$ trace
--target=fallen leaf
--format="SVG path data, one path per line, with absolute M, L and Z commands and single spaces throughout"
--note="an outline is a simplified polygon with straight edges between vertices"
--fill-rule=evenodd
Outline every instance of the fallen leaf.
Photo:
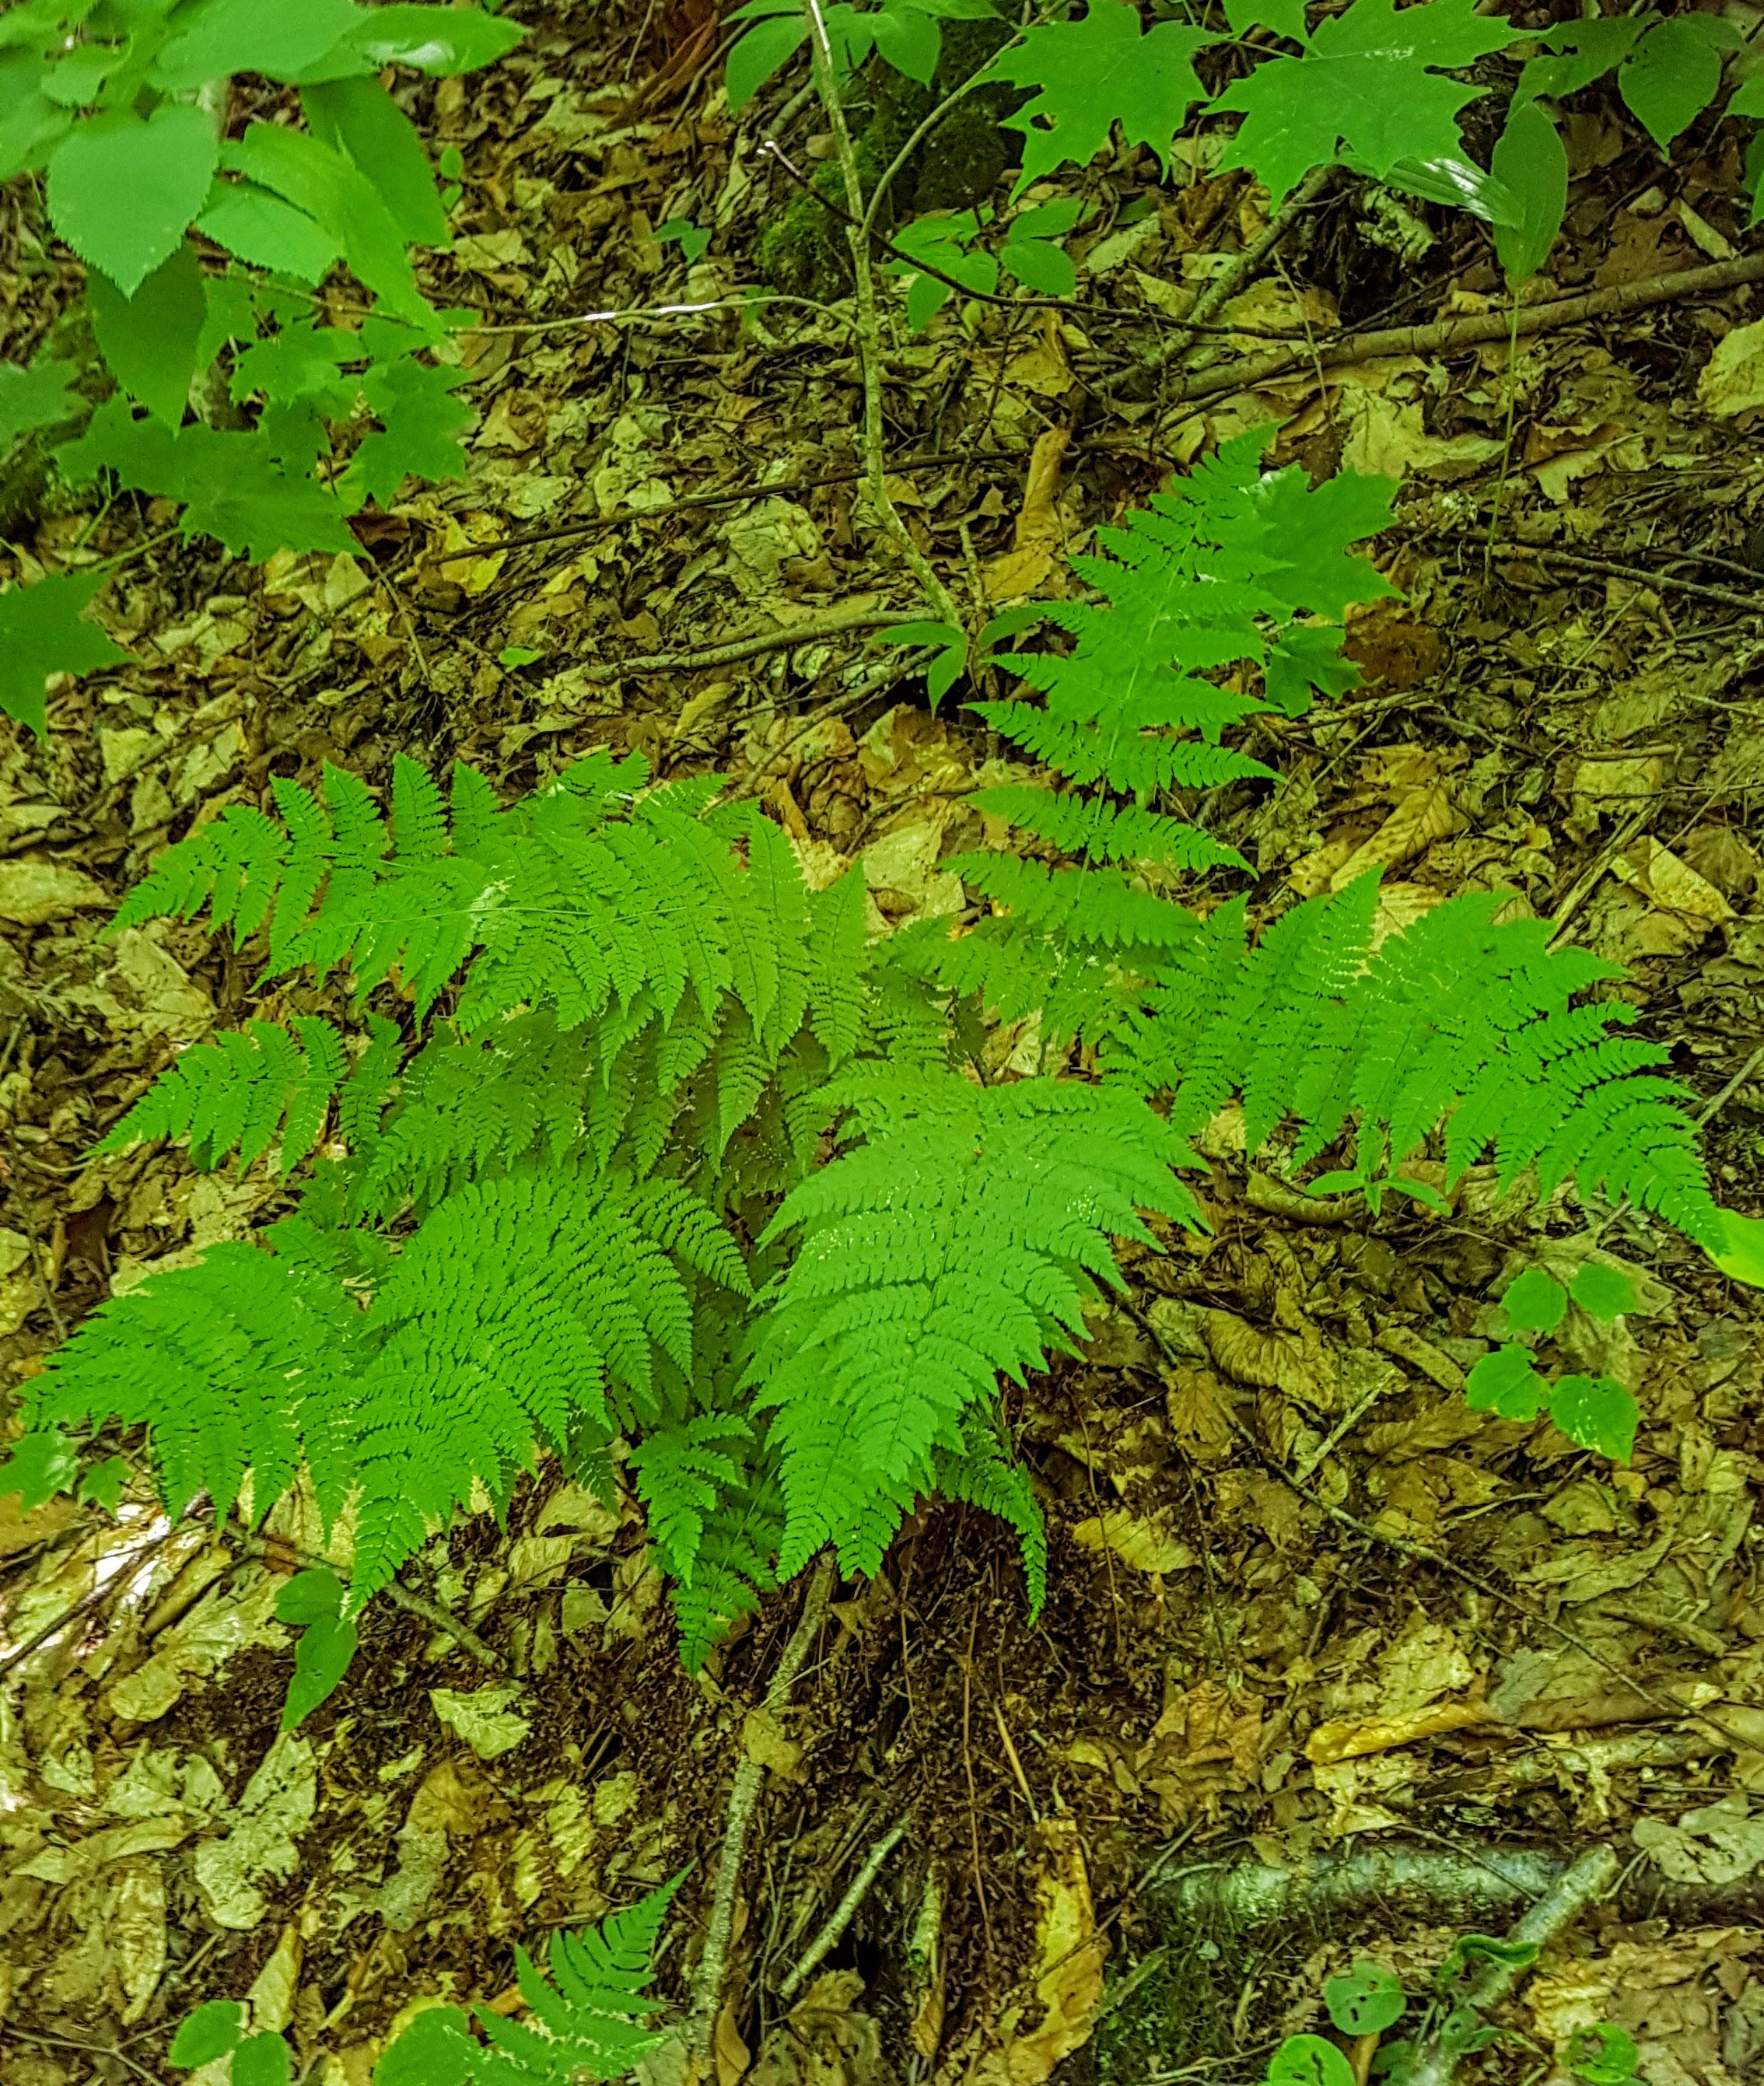
M 1141 1518 L 1117 1508 L 1078 1523 L 1071 1531 L 1075 1540 L 1083 1547 L 1097 1551 L 1109 1549 L 1136 1569 L 1156 1575 L 1190 1568 L 1197 1560 L 1190 1547 L 1174 1536 L 1164 1518 Z
M 0 863 L 0 920 L 25 926 L 38 926 L 86 909 L 110 909 L 115 902 L 101 885 L 82 872 L 58 865 L 23 861 Z
M 512 1749 L 524 1739 L 530 1728 L 530 1720 L 514 1713 L 509 1706 L 524 1692 L 517 1681 L 467 1692 L 432 1688 L 428 1693 L 437 1718 L 464 1741 L 479 1758 L 488 1761 Z
M 1064 534 L 1057 504 L 1061 461 L 1068 438 L 1067 429 L 1057 426 L 1045 430 L 1036 440 L 1027 470 L 1023 503 L 1015 525 L 1011 550 L 992 560 L 982 569 L 982 583 L 988 601 L 996 602 L 1034 594 L 1046 581 Z

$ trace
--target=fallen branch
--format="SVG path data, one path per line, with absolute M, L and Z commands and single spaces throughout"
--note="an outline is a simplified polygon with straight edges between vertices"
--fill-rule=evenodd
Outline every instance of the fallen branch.
M 1552 1848 L 1468 1841 L 1449 1847 L 1395 1838 L 1344 1852 L 1323 1852 L 1292 1868 L 1253 1861 L 1202 1863 L 1149 1876 L 1144 1897 L 1153 1924 L 1188 1939 L 1210 1929 L 1247 1933 L 1289 1923 L 1327 1929 L 1378 1912 L 1411 1924 L 1475 1930 L 1544 1899 L 1573 1871 L 1571 1857 Z M 1764 1882 L 1756 1872 L 1722 1884 L 1674 1882 L 1643 1863 L 1631 1869 L 1618 1884 L 1614 1901 L 1620 1918 L 1630 1923 L 1659 1918 L 1684 1924 L 1757 1924 L 1764 1913 Z M 1572 1773 L 1572 1756 L 1565 1752 L 1562 1764 Z
M 735 1773 L 725 1837 L 704 1949 L 692 1981 L 692 2003 L 686 2028 L 687 2047 L 700 2056 L 705 2075 L 709 2075 L 713 2039 L 732 1934 L 735 1900 L 747 1837 L 765 1778 L 764 1765 L 744 1754 Z M 786 1707 L 791 1690 L 823 1623 L 833 1585 L 833 1567 L 830 1556 L 823 1556 L 809 1586 L 797 1625 L 786 1648 L 764 1700 L 765 1714 L 775 1718 Z
M 861 1901 L 875 1881 L 888 1857 L 905 1836 L 910 1826 L 910 1817 L 903 1816 L 872 1846 L 849 1888 L 780 1986 L 780 1998 L 789 2002 L 816 1968 L 846 1933 Z
M 1737 607 L 1753 615 L 1764 612 L 1764 591 L 1750 593 L 1680 579 L 1671 574 L 1574 552 L 1520 544 L 1509 544 L 1498 552 L 1498 559 L 1508 563 L 1536 562 L 1614 577 L 1650 589 L 1665 590 Z
M 1170 388 L 1165 396 L 1177 402 L 1249 388 L 1299 368 L 1336 366 L 1391 356 L 1451 353 L 1488 342 L 1506 341 L 1515 330 L 1514 314 L 1502 310 L 1425 325 L 1391 328 L 1305 347 L 1217 364 L 1195 372 Z M 1545 330 L 1625 314 L 1690 296 L 1716 293 L 1764 279 L 1764 253 L 1581 296 L 1523 306 L 1516 316 L 1516 332 L 1523 338 Z
M 924 620 L 922 610 L 876 609 L 848 612 L 842 615 L 756 633 L 692 653 L 643 655 L 604 665 L 584 665 L 580 669 L 583 679 L 594 685 L 611 683 L 625 675 L 697 670 L 749 658 L 762 653 L 852 632 Z
M 1257 240 L 1234 258 L 1228 266 L 1201 292 L 1187 317 L 1176 324 L 1174 331 L 1139 360 L 1096 388 L 1101 395 L 1111 396 L 1136 380 L 1161 368 L 1187 351 L 1197 334 L 1205 330 L 1228 302 L 1255 279 L 1302 216 L 1332 182 L 1338 168 L 1332 163 L 1314 169 L 1289 196 Z

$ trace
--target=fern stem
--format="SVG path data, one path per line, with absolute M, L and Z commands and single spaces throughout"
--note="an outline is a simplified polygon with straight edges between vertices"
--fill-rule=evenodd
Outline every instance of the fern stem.
M 734 1774 L 727 1824 L 704 1949 L 693 1980 L 692 2003 L 687 2029 L 688 2047 L 698 2053 L 708 2072 L 712 2054 L 712 2041 L 732 1934 L 735 1904 L 747 1837 L 765 1777 L 763 1765 L 744 1756 Z M 833 1586 L 834 1567 L 831 1556 L 824 1554 L 816 1567 L 798 1621 L 768 1688 L 762 1708 L 772 1718 L 782 1711 L 822 1624 Z
M 848 218 L 846 233 L 854 275 L 858 348 L 864 394 L 863 453 L 868 491 L 878 517 L 897 547 L 902 560 L 934 606 L 940 618 L 959 629 L 963 623 L 955 601 L 911 536 L 888 496 L 885 483 L 881 327 L 865 221 L 866 209 L 854 147 L 845 117 L 820 0 L 801 0 L 807 26 L 812 76 L 827 118 L 845 188 Z

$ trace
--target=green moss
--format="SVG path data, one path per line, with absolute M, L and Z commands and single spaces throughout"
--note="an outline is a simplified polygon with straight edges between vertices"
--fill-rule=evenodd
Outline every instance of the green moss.
M 1018 134 L 1000 129 L 999 121 L 1025 99 L 1022 91 L 1004 85 L 978 91 L 953 109 L 893 181 L 878 220 L 883 230 L 928 211 L 969 207 L 990 196 L 1002 176 L 1020 156 Z M 847 103 L 860 179 L 867 196 L 926 115 L 980 68 L 1012 32 L 996 20 L 944 22 L 940 66 L 928 89 L 872 58 Z M 761 238 L 756 258 L 761 279 L 778 291 L 830 301 L 850 292 L 850 260 L 844 221 L 808 195 L 799 193 Z M 829 161 L 812 176 L 813 189 L 842 209 L 846 198 L 840 169 Z

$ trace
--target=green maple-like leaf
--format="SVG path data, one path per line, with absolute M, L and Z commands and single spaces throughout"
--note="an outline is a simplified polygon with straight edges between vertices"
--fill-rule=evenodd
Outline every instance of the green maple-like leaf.
M 1320 21 L 1302 57 L 1266 59 L 1218 97 L 1215 109 L 1242 113 L 1245 120 L 1221 165 L 1247 168 L 1265 184 L 1277 204 L 1314 166 L 1332 162 L 1343 145 L 1378 179 L 1402 160 L 1427 161 L 1463 156 L 1457 113 L 1483 90 L 1443 77 L 1439 69 L 1463 67 L 1516 40 L 1510 23 L 1476 14 L 1475 0 L 1426 0 L 1398 11 L 1392 0 L 1357 0 L 1345 12 Z
M 1168 173 L 1170 147 L 1191 108 L 1206 96 L 1191 62 L 1197 49 L 1219 40 L 1203 31 L 1165 22 L 1141 36 L 1136 9 L 1098 0 L 1079 21 L 1029 29 L 1018 45 L 999 56 L 990 76 L 1042 91 L 1007 123 L 1025 133 L 1025 147 L 1016 192 L 1062 163 L 1086 164 L 1107 143 L 1112 124 L 1118 123 L 1127 143 L 1148 143 Z
M 434 481 L 464 476 L 466 460 L 459 435 L 475 419 L 472 407 L 452 394 L 467 374 L 461 369 L 422 364 L 407 357 L 370 368 L 362 381 L 363 393 L 383 424 L 382 429 L 365 437 L 356 451 L 343 486 L 346 498 L 376 499 L 382 507 L 389 506 L 406 474 L 411 474 Z
M 15 586 L 0 599 L 0 708 L 41 738 L 45 731 L 45 688 L 48 676 L 58 672 L 80 673 L 126 659 L 130 656 L 96 626 L 83 619 L 83 611 L 107 577 L 100 573 L 56 574 L 28 588 Z

